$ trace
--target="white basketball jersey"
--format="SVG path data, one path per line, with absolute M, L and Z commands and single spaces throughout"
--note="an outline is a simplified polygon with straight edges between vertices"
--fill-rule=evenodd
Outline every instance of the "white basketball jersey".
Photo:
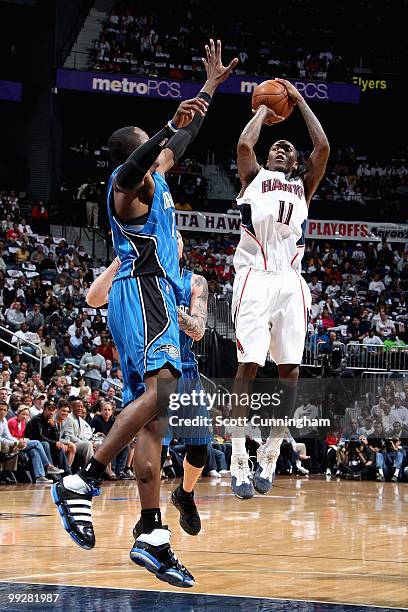
M 247 188 L 242 196 L 237 198 L 237 202 L 241 215 L 241 237 L 234 258 L 234 266 L 236 271 L 245 266 L 260 270 L 265 270 L 275 272 L 283 272 L 292 269 L 301 270 L 300 264 L 303 253 L 304 243 L 304 231 L 308 213 L 308 209 L 304 194 L 304 185 L 302 179 L 298 177 L 287 180 L 283 172 L 272 171 L 262 168 L 258 174 Z

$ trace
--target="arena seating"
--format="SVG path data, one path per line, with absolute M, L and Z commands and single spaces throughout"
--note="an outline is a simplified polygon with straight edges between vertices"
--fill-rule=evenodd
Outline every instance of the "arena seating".
M 260 19 L 258 11 L 250 11 L 235 6 L 233 16 L 230 11 L 222 11 L 214 0 L 203 4 L 187 0 L 178 3 L 178 10 L 164 6 L 157 12 L 146 2 L 139 2 L 136 8 L 133 2 L 118 2 L 109 16 L 101 34 L 90 51 L 90 67 L 102 70 L 125 72 L 154 77 L 163 76 L 173 78 L 200 79 L 202 74 L 201 50 L 210 37 L 219 37 L 226 41 L 225 51 L 240 58 L 239 73 L 269 75 L 274 72 L 285 76 L 334 81 L 346 81 L 354 68 L 379 71 L 383 74 L 394 70 L 398 57 L 396 38 L 389 47 L 383 35 L 387 32 L 384 22 L 386 13 L 374 19 L 369 2 L 361 3 L 351 19 L 343 6 L 338 5 L 333 9 L 307 2 L 290 1 L 273 9 L 273 19 Z M 377 51 L 362 56 L 358 42 L 363 28 L 368 28 L 381 42 Z M 312 23 L 314 14 L 319 11 L 320 22 L 326 27 L 304 28 L 304 10 Z M 349 34 L 346 39 L 334 35 L 342 23 Z M 381 53 L 381 49 L 393 49 L 392 53 Z

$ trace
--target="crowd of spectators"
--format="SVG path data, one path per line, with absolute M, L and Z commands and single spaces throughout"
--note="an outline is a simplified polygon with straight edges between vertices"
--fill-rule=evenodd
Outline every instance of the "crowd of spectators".
M 214 0 L 204 4 L 191 0 L 180 0 L 176 6 L 161 6 L 159 10 L 146 2 L 118 2 L 112 10 L 99 38 L 90 51 L 90 66 L 94 69 L 123 72 L 155 78 L 166 77 L 177 79 L 201 79 L 203 69 L 201 59 L 204 46 L 210 38 L 222 37 L 226 54 L 239 57 L 240 63 L 236 70 L 237 74 L 278 75 L 330 81 L 346 81 L 354 68 L 391 70 L 396 62 L 397 54 L 388 54 L 388 63 L 381 54 L 367 50 L 366 54 L 361 52 L 361 47 L 354 44 L 360 37 L 362 27 L 370 27 L 370 31 L 379 31 L 383 42 L 386 11 L 375 19 L 370 18 L 370 1 L 360 2 L 354 8 L 352 21 L 348 17 L 347 11 L 340 5 L 329 11 L 312 3 L 292 0 L 273 8 L 273 14 L 269 15 L 269 8 L 250 11 L 235 7 L 233 16 L 230 11 L 223 12 Z M 348 31 L 347 43 L 337 33 L 343 31 L 341 25 Z
M 122 377 L 117 351 L 106 325 L 106 311 L 87 308 L 86 297 L 91 283 L 105 266 L 92 261 L 78 239 L 71 245 L 62 239 L 41 233 L 47 219 L 38 218 L 36 211 L 43 215 L 46 210 L 41 204 L 35 206 L 31 216 L 22 217 L 22 203 L 14 191 L 3 192 L 0 201 L 3 220 L 0 227 L 0 325 L 17 334 L 11 339 L 1 331 L 0 378 L 0 397 L 7 416 L 1 417 L 2 465 L 15 467 L 15 452 L 31 461 L 32 476 L 41 482 L 57 470 L 68 472 L 83 464 L 103 438 L 121 406 L 121 387 Z M 403 346 L 407 339 L 407 317 L 408 249 L 405 243 L 373 242 L 307 241 L 302 263 L 304 275 L 312 294 L 311 318 L 309 325 L 308 348 L 330 355 L 335 347 L 352 343 L 362 344 L 375 351 L 387 347 Z M 230 302 L 234 277 L 233 258 L 238 239 L 236 234 L 185 233 L 184 265 L 207 278 L 211 300 Z M 212 443 L 207 473 L 219 474 L 229 469 L 228 440 L 218 439 Z M 107 478 L 131 478 L 131 446 L 107 470 Z M 183 445 L 176 439 L 171 446 L 175 471 L 182 461 Z M 42 374 L 38 373 L 39 358 L 42 360 Z M 4 426 L 8 416 L 12 426 Z M 18 348 L 24 348 L 25 354 L 19 354 Z
M 310 460 L 310 466 L 314 472 L 324 472 L 328 478 L 335 477 L 360 480 L 364 479 L 381 481 L 388 480 L 395 482 L 408 481 L 408 407 L 408 383 L 403 377 L 387 380 L 374 392 L 366 393 L 357 398 L 358 410 L 353 402 L 339 410 L 341 402 L 330 396 L 323 406 L 324 416 L 330 416 L 331 424 L 326 431 L 315 428 L 307 433 L 306 447 Z M 295 418 L 305 414 L 318 417 L 318 402 L 308 397 L 297 410 Z M 342 392 L 343 399 L 347 393 Z

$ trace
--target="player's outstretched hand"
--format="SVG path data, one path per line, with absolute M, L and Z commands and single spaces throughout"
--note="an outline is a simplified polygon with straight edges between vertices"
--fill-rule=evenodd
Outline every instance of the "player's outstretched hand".
M 259 115 L 257 114 L 263 115 L 263 124 L 270 125 L 274 124 L 279 123 L 285 119 L 284 117 L 278 115 L 271 109 L 270 109 L 265 105 L 261 104 L 256 110 L 252 110 L 253 114 Z
M 288 92 L 288 94 L 294 104 L 298 104 L 300 102 L 304 100 L 304 98 L 293 84 L 287 80 L 279 78 L 275 78 L 275 80 L 283 85 L 284 85 Z
M 204 99 L 196 97 L 196 98 L 185 100 L 181 102 L 172 120 L 174 124 L 178 129 L 184 127 L 190 123 L 194 116 L 196 112 L 197 112 L 204 117 L 207 111 L 208 107 L 208 103 Z
M 214 39 L 210 39 L 210 45 L 205 45 L 206 59 L 202 58 L 205 68 L 207 76 L 207 80 L 214 82 L 215 87 L 227 79 L 239 61 L 236 57 L 225 67 L 222 62 L 221 54 L 222 50 L 222 45 L 220 40 L 218 40 L 215 46 Z

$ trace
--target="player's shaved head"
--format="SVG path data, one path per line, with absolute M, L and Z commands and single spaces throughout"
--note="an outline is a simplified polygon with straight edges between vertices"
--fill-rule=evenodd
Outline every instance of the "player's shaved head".
M 115 166 L 122 165 L 135 149 L 148 140 L 148 135 L 140 128 L 132 126 L 126 126 L 115 131 L 108 140 L 108 146 L 110 155 Z

